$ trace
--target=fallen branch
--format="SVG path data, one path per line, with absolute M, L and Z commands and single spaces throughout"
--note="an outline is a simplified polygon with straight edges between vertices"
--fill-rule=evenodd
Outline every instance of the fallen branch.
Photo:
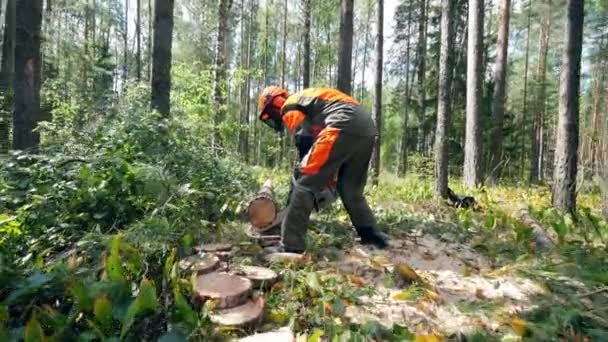
M 608 287 L 604 287 L 596 290 L 581 294 L 578 295 L 578 298 L 582 298 L 591 296 L 602 293 L 603 292 L 608 292 Z

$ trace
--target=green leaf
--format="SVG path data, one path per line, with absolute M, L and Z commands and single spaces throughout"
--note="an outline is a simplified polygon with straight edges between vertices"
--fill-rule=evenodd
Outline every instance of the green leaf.
M 93 303 L 91 298 L 86 287 L 80 281 L 76 281 L 70 285 L 69 291 L 72 295 L 74 301 L 81 310 L 85 311 L 89 311 L 92 309 Z
M 103 295 L 98 297 L 95 301 L 94 306 L 94 315 L 97 322 L 101 324 L 102 328 L 107 330 L 110 326 L 112 321 L 112 304 L 105 295 Z
M 306 283 L 309 288 L 316 291 L 320 293 L 322 292 L 322 288 L 319 282 L 319 280 L 317 274 L 313 272 L 311 272 L 307 274 L 306 279 Z
M 182 321 L 186 323 L 193 328 L 197 325 L 198 321 L 198 317 L 197 313 L 193 310 L 186 300 L 177 288 L 174 288 L 174 295 L 176 311 L 177 318 Z
M 106 269 L 108 277 L 111 281 L 118 282 L 122 282 L 125 280 L 122 266 L 122 262 L 120 254 L 121 237 L 118 233 L 112 241 L 110 249 L 110 254 L 107 260 L 107 265 Z
M 26 325 L 24 333 L 24 338 L 25 342 L 40 342 L 45 341 L 44 333 L 40 324 L 35 316 L 33 316 Z
M 324 334 L 324 330 L 320 329 L 315 329 L 312 334 L 307 340 L 307 342 L 320 342 Z
M 176 254 L 176 250 L 177 249 L 173 248 L 170 254 L 165 261 L 164 270 L 163 274 L 166 279 L 170 279 L 171 277 L 171 273 L 173 266 L 175 262 Z
M 134 322 L 136 317 L 150 311 L 156 310 L 159 305 L 154 284 L 151 280 L 143 279 L 140 286 L 139 293 L 135 300 L 130 305 L 124 318 L 123 319 L 121 333 L 121 338 L 125 338 L 124 337 Z

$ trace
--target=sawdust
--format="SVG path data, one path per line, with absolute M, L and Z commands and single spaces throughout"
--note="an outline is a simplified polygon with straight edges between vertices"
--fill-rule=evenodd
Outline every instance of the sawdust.
M 373 319 L 388 327 L 396 324 L 406 326 L 420 334 L 437 332 L 448 335 L 460 332 L 464 333 L 477 329 L 495 331 L 505 325 L 505 321 L 509 316 L 534 307 L 530 298 L 543 292 L 543 288 L 531 280 L 515 275 L 491 275 L 493 263 L 466 245 L 445 241 L 428 234 L 417 238 L 392 241 L 389 249 L 380 251 L 358 246 L 354 247 L 346 253 L 343 259 L 332 265 L 342 273 L 360 276 L 376 289 L 374 296 L 361 298 L 362 304 L 347 307 L 346 316 L 354 323 L 362 324 Z M 406 264 L 413 268 L 424 280 L 429 288 L 427 292 L 435 294 L 404 300 L 396 300 L 395 296 L 407 289 L 397 288 L 391 280 L 392 272 L 396 264 Z

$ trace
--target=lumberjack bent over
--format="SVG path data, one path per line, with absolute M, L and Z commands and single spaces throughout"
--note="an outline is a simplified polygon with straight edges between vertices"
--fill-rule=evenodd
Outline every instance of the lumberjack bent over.
M 319 193 L 337 174 L 337 190 L 356 230 L 361 239 L 361 244 L 370 244 L 383 249 L 388 243 L 377 233 L 375 218 L 364 196 L 367 174 L 377 131 L 370 114 L 353 98 L 337 90 L 329 88 L 314 88 L 306 89 L 290 96 L 286 90 L 278 87 L 271 86 L 264 89 L 259 99 L 260 120 L 279 133 L 286 127 L 290 133 L 296 133 L 296 142 L 313 141 L 312 147 L 302 159 L 295 171 L 295 180 L 282 226 L 282 248 L 287 252 L 302 253 L 305 249 L 305 239 L 311 213 L 314 207 Z

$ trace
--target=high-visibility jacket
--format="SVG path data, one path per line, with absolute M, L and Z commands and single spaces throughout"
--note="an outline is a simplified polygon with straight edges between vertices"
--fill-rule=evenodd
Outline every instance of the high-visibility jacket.
M 282 107 L 282 117 L 284 125 L 290 132 L 300 136 L 311 136 L 315 139 L 320 131 L 326 127 L 330 127 L 355 136 L 377 136 L 377 130 L 370 114 L 360 103 L 351 97 L 335 89 L 329 88 L 309 88 L 289 96 Z

